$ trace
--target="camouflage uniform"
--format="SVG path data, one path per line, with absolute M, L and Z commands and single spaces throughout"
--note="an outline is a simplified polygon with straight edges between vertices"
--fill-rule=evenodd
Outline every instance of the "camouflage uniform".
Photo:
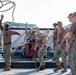
M 53 37 L 53 46 L 54 54 L 54 58 L 53 58 L 55 61 L 55 56 L 57 56 L 56 53 L 57 52 L 56 48 L 57 42 L 56 44 L 57 39 L 57 35 L 58 29 L 56 28 L 54 28 Z
M 57 36 L 58 29 L 56 28 L 55 27 L 53 34 L 53 50 L 55 51 L 56 44 Z
M 68 54 L 65 49 L 66 45 L 66 42 L 65 44 L 64 42 L 61 48 L 61 54 L 63 65 L 64 68 L 67 68 L 68 64 L 68 60 L 67 57 L 68 59 Z
M 56 45 L 56 49 L 54 55 L 55 62 L 57 66 L 60 65 L 61 65 L 59 59 L 61 56 L 61 51 L 58 50 L 58 45 L 60 44 Z
M 61 49 L 61 54 L 63 65 L 64 69 L 67 69 L 68 63 L 68 58 L 67 60 L 68 55 L 65 49 L 66 45 L 66 41 L 62 44 Z M 61 37 L 60 41 L 61 39 L 62 41 L 63 35 L 65 35 L 67 31 L 63 28 L 62 28 L 60 32 L 61 32 L 60 37 L 61 35 L 60 39 Z
M 75 51 L 74 52 L 74 56 L 73 60 L 75 65 L 74 64 L 75 68 L 75 71 L 74 71 L 76 75 L 76 43 L 74 43 Z
M 45 50 L 47 50 L 45 45 L 46 39 L 44 36 L 45 35 L 40 33 L 36 35 L 36 46 L 37 46 L 39 50 L 38 51 L 38 58 L 40 63 L 39 68 L 39 70 L 44 70 L 45 68 L 45 64 L 43 58 L 44 60 Z M 41 50 L 40 51 L 40 49 L 41 49 Z
M 40 50 L 38 50 L 38 59 L 39 59 L 39 61 L 41 63 L 41 66 L 45 65 L 45 63 L 43 58 L 44 58 L 44 55 L 45 55 L 45 50 L 46 50 L 46 48 L 43 48 L 41 51 Z M 41 63 L 42 62 L 42 63 Z
M 70 51 L 68 53 L 68 63 L 71 69 L 72 73 L 75 73 L 76 70 L 75 67 L 76 66 L 74 62 L 74 58 L 75 50 L 75 46 L 76 44 L 73 42 L 72 41 Z M 76 61 L 76 60 L 75 59 L 75 61 Z
M 11 59 L 10 60 L 11 56 L 11 49 L 10 51 L 11 47 L 11 36 L 15 34 L 20 35 L 18 32 L 12 31 L 9 29 L 9 25 L 8 24 L 4 24 L 5 26 L 3 28 L 2 23 L 2 21 L 4 17 L 4 15 L 1 15 L 0 24 L 0 28 L 2 32 L 3 40 L 3 54 L 6 65 L 5 65 L 3 70 L 6 71 L 10 71 Z
M 9 64 L 11 65 L 11 46 L 12 44 L 10 42 L 9 44 L 3 45 L 3 56 L 5 60 L 6 65 L 10 65 Z
M 8 32 L 6 32 L 3 28 L 2 34 L 3 32 L 3 43 L 4 41 L 3 48 L 3 56 L 5 60 L 6 65 L 11 65 L 11 50 L 12 44 L 10 40 L 11 40 L 11 37 L 14 33 L 14 31 L 8 30 Z M 6 42 L 7 40 L 7 44 Z
M 59 41 L 60 36 L 59 38 L 60 32 L 60 30 L 58 30 L 57 35 L 57 43 L 55 50 L 56 48 L 55 53 L 55 57 L 54 55 L 55 61 L 57 66 L 61 65 L 59 59 L 61 56 L 61 50 L 58 50 L 58 47 L 59 43 L 58 43 L 60 40 Z
M 76 75 L 76 22 L 72 24 L 70 29 L 69 30 L 70 33 L 71 31 L 74 36 L 74 40 L 71 44 L 70 47 L 71 45 L 68 55 L 68 60 L 71 70 L 74 75 Z
M 61 50 L 57 50 L 59 49 L 57 48 L 61 41 L 63 37 L 63 35 L 67 34 L 66 33 L 66 31 L 63 27 L 60 31 L 60 29 L 58 30 L 57 39 L 57 45 L 55 55 L 55 61 L 57 66 L 61 64 L 60 63 L 59 58 L 62 57 L 63 67 L 66 68 L 67 68 L 68 63 L 67 60 L 67 52 L 65 50 L 66 42 L 63 43 L 61 47 Z
M 4 71 L 9 71 L 10 70 L 11 62 L 11 51 L 12 47 L 11 49 L 12 45 L 11 40 L 11 36 L 15 34 L 20 35 L 18 32 L 13 31 L 12 32 L 9 28 L 7 32 L 3 27 L 1 28 L 3 35 L 3 55 L 5 62 L 6 65 L 4 67 Z

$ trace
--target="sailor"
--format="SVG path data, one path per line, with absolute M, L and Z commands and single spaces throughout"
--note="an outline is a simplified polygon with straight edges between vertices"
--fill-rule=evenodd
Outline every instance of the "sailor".
M 5 66 L 3 70 L 5 71 L 9 71 L 10 70 L 11 62 L 11 47 L 12 45 L 11 40 L 11 36 L 16 34 L 17 35 L 21 36 L 20 35 L 18 32 L 12 31 L 9 29 L 9 25 L 7 24 L 5 24 L 4 28 L 2 25 L 2 21 L 4 17 L 4 15 L 1 15 L 0 24 L 0 28 L 2 32 L 3 36 L 3 55 L 5 62 L 6 65 Z
M 46 44 L 46 39 L 44 34 L 42 33 L 40 33 L 36 32 L 36 42 L 35 51 L 38 46 L 38 57 L 40 65 L 39 66 L 39 70 L 44 70 L 45 68 L 45 64 L 44 60 L 45 50 L 47 50 L 45 46 Z
M 69 51 L 68 56 L 69 60 L 68 58 L 68 64 L 70 67 L 73 72 L 72 62 L 73 64 L 72 55 L 73 55 L 71 51 L 71 54 L 70 51 Z M 74 40 L 74 35 L 71 36 L 71 37 L 66 40 L 68 40 L 68 44 L 66 45 L 66 49 L 68 46 L 68 49 L 70 49 L 70 47 L 72 43 Z M 73 13 L 70 13 L 68 16 L 68 18 L 71 23 L 70 25 L 72 25 L 73 22 L 72 17 Z M 69 32 L 69 29 L 68 30 Z M 69 55 L 69 53 L 70 53 L 70 54 Z M 70 56 L 71 56 L 71 57 L 70 58 Z M 70 61 L 71 61 L 71 62 L 70 63 Z
M 54 56 L 55 58 L 55 53 L 56 49 L 55 51 L 56 47 L 57 43 L 56 44 L 57 38 L 57 31 L 58 33 L 57 23 L 54 23 L 53 25 L 54 29 L 53 34 L 53 44 Z M 54 58 L 53 59 L 54 61 Z
M 68 57 L 69 61 L 72 74 L 72 75 L 76 75 L 76 12 L 74 12 L 71 17 L 72 21 L 72 24 L 69 30 L 68 31 L 68 32 L 63 39 L 60 45 L 59 44 L 59 49 L 61 47 L 63 42 L 68 38 L 68 39 L 72 37 L 73 35 L 74 39 L 71 44 L 68 43 L 66 47 L 66 50 L 68 54 Z
M 59 51 L 58 46 L 61 42 L 66 33 L 66 31 L 63 27 L 62 25 L 63 25 L 61 21 L 59 21 L 58 20 L 57 25 L 59 29 L 57 35 L 57 44 L 56 51 L 57 51 L 55 55 L 55 60 L 57 67 L 58 68 L 54 69 L 54 71 L 61 70 L 62 69 L 59 59 L 61 56 L 62 58 L 63 65 L 64 69 L 60 72 L 67 72 L 67 65 L 68 67 L 67 58 L 67 53 L 65 49 L 66 43 L 66 41 L 63 43 L 60 50 Z

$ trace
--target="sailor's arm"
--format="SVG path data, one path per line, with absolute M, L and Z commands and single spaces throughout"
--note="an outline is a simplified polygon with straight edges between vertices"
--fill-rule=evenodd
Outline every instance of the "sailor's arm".
M 22 35 L 20 33 L 15 31 L 11 31 L 13 35 L 20 35 L 18 36 Z
M 67 39 L 67 44 L 71 45 L 72 41 L 73 43 L 74 37 L 73 35 L 72 37 Z
M 36 50 L 38 46 L 37 39 L 36 42 L 34 50 L 36 51 Z
M 71 38 L 72 34 L 71 32 L 68 32 L 63 38 L 60 44 L 61 47 L 63 43 L 66 39 L 67 39 Z
M 41 48 L 38 50 L 42 51 L 43 47 L 47 44 L 43 44 Z
M 41 41 L 43 42 L 42 46 L 39 50 L 41 51 L 46 44 L 46 40 L 44 39 Z
M 4 17 L 4 15 L 1 15 L 0 24 L 0 28 L 2 29 L 3 28 L 2 23 L 2 21 Z

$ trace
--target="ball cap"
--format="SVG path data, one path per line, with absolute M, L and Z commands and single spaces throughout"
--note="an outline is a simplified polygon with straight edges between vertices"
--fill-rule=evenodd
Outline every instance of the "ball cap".
M 60 21 L 58 21 L 57 24 L 62 24 L 62 22 Z
M 74 12 L 71 17 L 72 17 L 76 16 L 76 12 Z
M 74 14 L 72 13 L 71 12 L 68 16 L 68 18 Z

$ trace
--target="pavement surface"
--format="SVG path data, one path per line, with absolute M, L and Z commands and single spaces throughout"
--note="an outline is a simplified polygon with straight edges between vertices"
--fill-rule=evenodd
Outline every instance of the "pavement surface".
M 13 68 L 9 71 L 3 71 L 2 67 L 1 69 L 0 67 L 0 75 L 71 75 L 71 72 L 69 68 L 68 67 L 68 71 L 65 73 L 61 73 L 61 71 L 60 70 L 56 72 L 53 71 L 54 68 L 46 68 L 45 70 L 39 71 L 35 69 L 30 69 L 32 68 L 28 69 L 24 69 L 18 68 Z

